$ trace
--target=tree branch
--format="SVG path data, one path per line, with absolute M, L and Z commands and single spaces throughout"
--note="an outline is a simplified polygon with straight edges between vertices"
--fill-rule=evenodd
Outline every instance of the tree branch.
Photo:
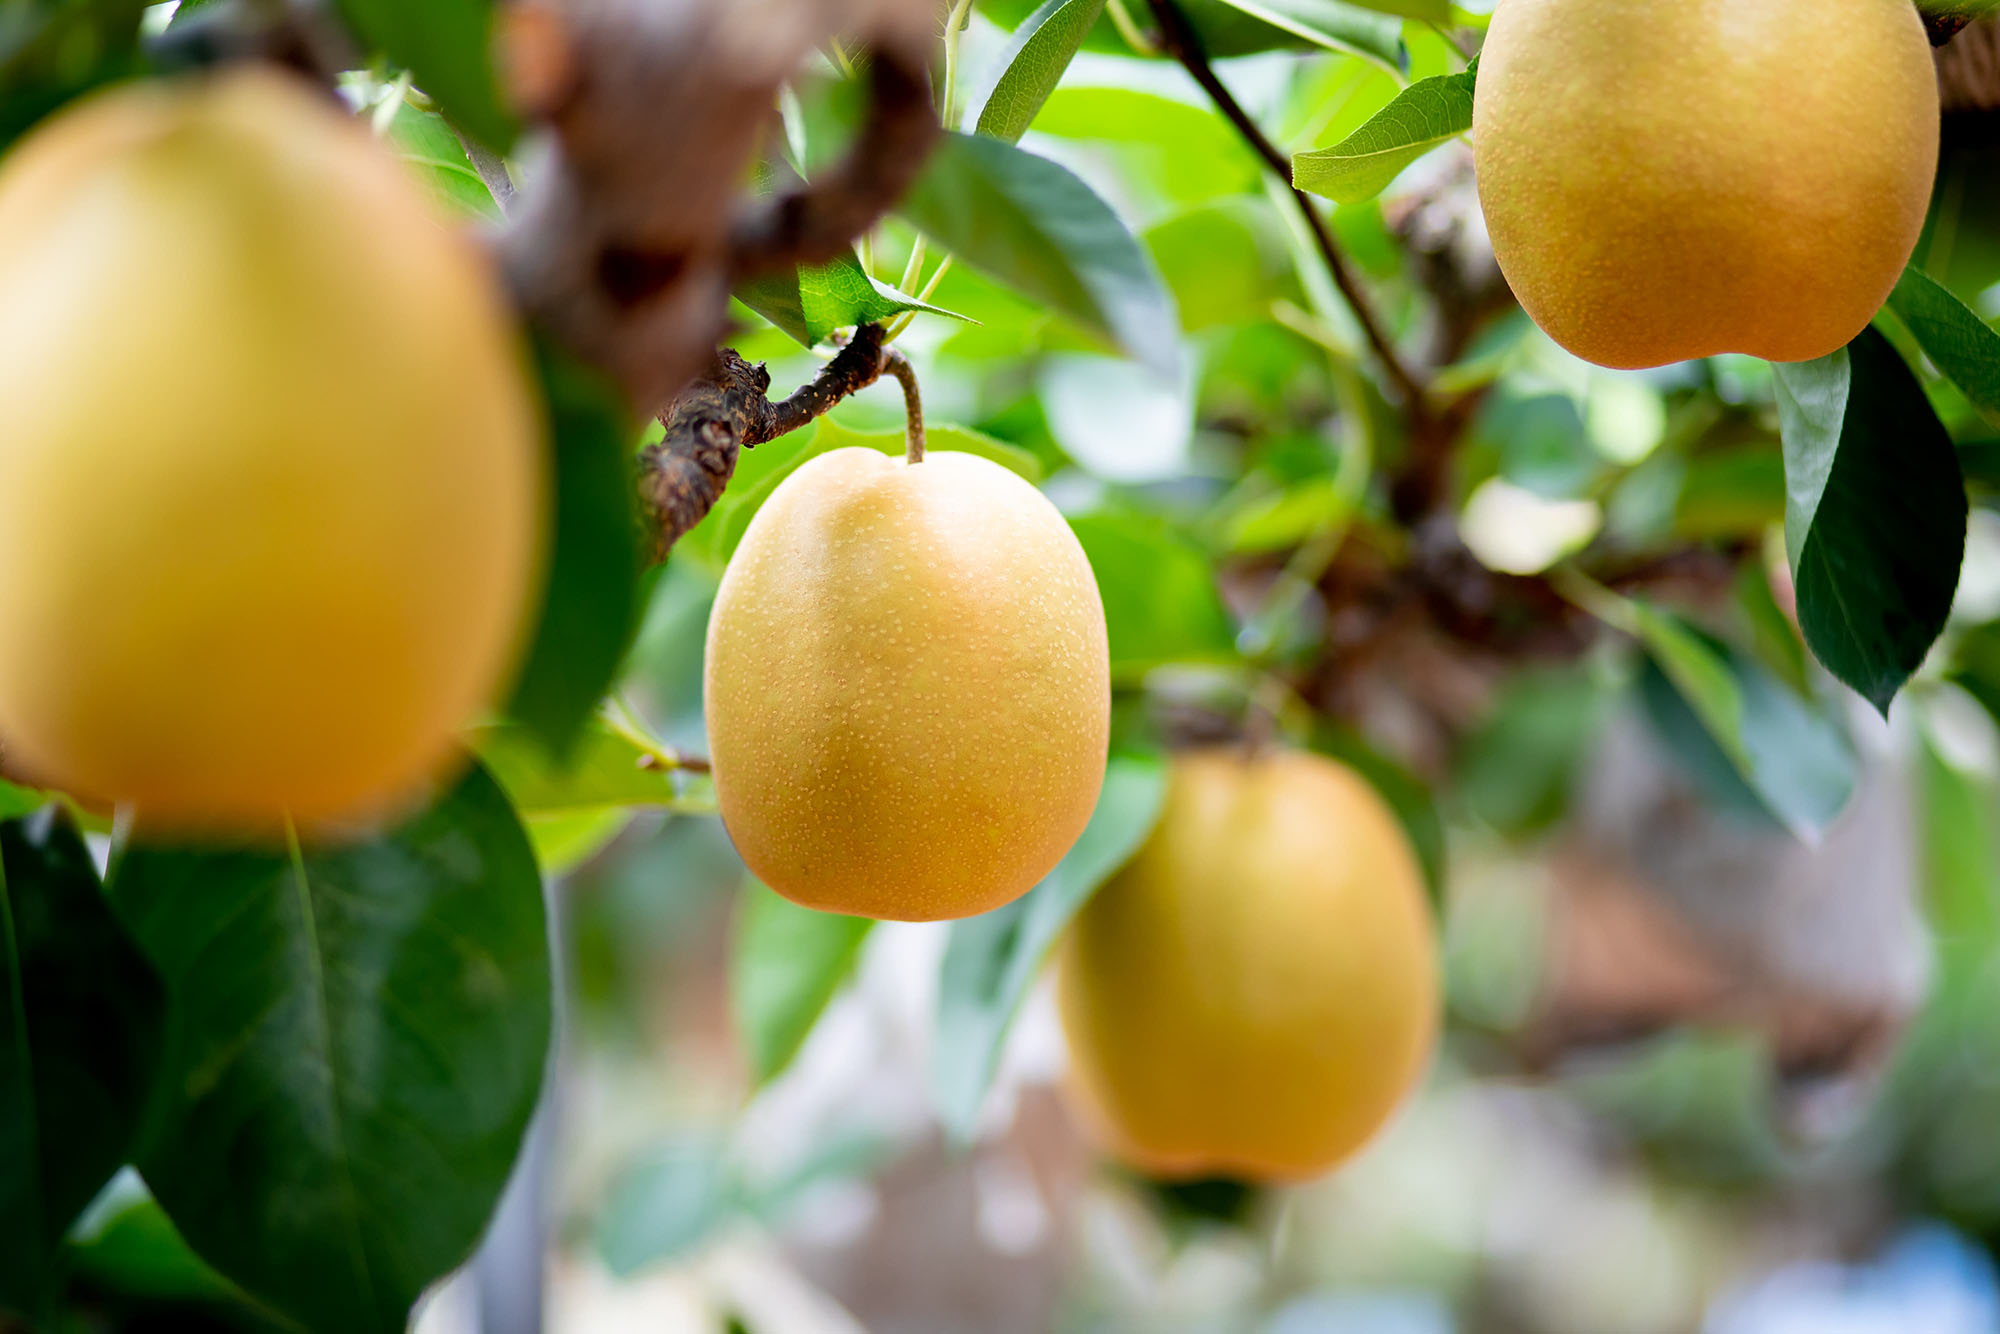
M 1175 0 L 1147 0 L 1160 31 L 1160 47 L 1184 67 L 1210 97 L 1250 147 L 1290 191 L 1311 232 L 1335 284 L 1345 298 L 1382 368 L 1403 398 L 1414 420 L 1429 416 L 1424 386 L 1404 363 L 1311 197 L 1293 185 L 1290 159 L 1270 141 L 1214 71 L 1200 37 Z
M 810 423 L 887 373 L 901 381 L 909 409 L 912 450 L 921 457 L 922 426 L 914 370 L 900 351 L 885 344 L 883 327 L 873 323 L 859 326 L 844 347 L 807 384 L 777 403 L 769 400 L 770 377 L 764 365 L 748 363 L 730 348 L 719 348 L 708 371 L 687 385 L 661 417 L 665 438 L 641 452 L 640 467 L 642 504 L 655 535 L 654 560 L 664 560 L 677 540 L 709 513 L 733 475 L 740 450 L 772 440 Z

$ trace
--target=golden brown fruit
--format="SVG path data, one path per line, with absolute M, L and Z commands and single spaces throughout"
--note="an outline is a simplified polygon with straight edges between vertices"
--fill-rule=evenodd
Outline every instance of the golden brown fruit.
M 1856 337 L 1886 298 L 1912 253 L 1926 213 L 1939 153 L 1939 101 L 1929 43 L 1911 0 L 1499 0 L 1481 56 L 1473 126 L 1480 196 L 1498 262 L 1524 308 L 1553 339 L 1580 357 L 1612 368 L 1647 367 L 1729 351 L 1793 362 L 1828 355 Z
M 82 102 L 44 125 L 0 163 L 0 501 L 0 734 L 23 767 L 52 785 L 137 805 L 141 818 L 163 828 L 272 832 L 285 812 L 309 824 L 377 812 L 435 775 L 450 757 L 454 730 L 490 702 L 514 651 L 537 560 L 543 462 L 538 408 L 495 280 L 469 241 L 446 229 L 404 167 L 331 103 L 272 72 L 236 72 L 208 82 L 132 86 Z
M 1131 863 L 1098 891 L 1071 927 L 1060 954 L 1060 1004 L 1071 1055 L 1071 1086 L 1118 1158 L 1164 1179 L 1227 1175 L 1259 1180 L 1295 1180 L 1323 1173 L 1349 1157 L 1382 1126 L 1422 1073 L 1438 1027 L 1440 998 L 1432 925 L 1419 866 L 1398 822 L 1371 788 L 1350 769 L 1318 756 L 1285 751 L 1247 760 L 1239 751 L 1185 753 L 1175 761 L 1161 822 Z
M 979 914 L 1020 896 L 1052 868 L 1085 828 L 1101 785 L 1109 740 L 1109 671 L 1104 613 L 1090 565 L 1061 516 L 1032 486 L 995 463 L 959 452 L 933 452 L 916 465 L 861 447 L 819 455 L 783 482 L 755 516 L 727 570 L 710 619 L 705 672 L 709 743 L 723 821 L 748 867 L 770 887 L 807 907 L 895 920 L 930 920 Z

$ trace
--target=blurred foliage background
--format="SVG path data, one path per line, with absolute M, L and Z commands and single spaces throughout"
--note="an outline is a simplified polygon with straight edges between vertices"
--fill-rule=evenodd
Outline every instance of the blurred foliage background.
M 856 254 L 871 274 L 961 318 L 918 312 L 897 337 L 921 374 L 935 448 L 974 447 L 1035 478 L 1070 518 L 1100 577 L 1127 757 L 1269 713 L 1282 733 L 1356 762 L 1398 806 L 1433 871 L 1448 966 L 1449 1034 L 1422 1093 L 1366 1156 L 1323 1183 L 1271 1193 L 1219 1181 L 1163 1190 L 1102 1165 L 1055 1095 L 1064 1061 L 1048 995 L 1028 967 L 1017 1021 L 1005 986 L 968 993 L 963 965 L 1007 956 L 955 925 L 879 926 L 803 913 L 746 880 L 701 781 L 701 638 L 721 568 L 759 498 L 808 453 L 860 441 L 895 449 L 903 408 L 893 384 L 867 390 L 810 428 L 747 454 L 721 505 L 653 575 L 617 696 L 559 782 L 504 724 L 481 747 L 523 811 L 554 883 L 566 1001 L 557 1070 L 521 1175 L 478 1262 L 429 1301 L 420 1330 L 558 1329 L 939 1334 L 1056 1331 L 1630 1334 L 2000 1330 L 2000 516 L 2000 425 L 1935 374 L 1924 388 L 1957 443 L 1976 503 L 1951 627 L 1886 719 L 1830 679 L 1799 642 L 1780 533 L 1785 497 L 1771 369 L 1744 357 L 1617 374 L 1559 351 L 1512 304 L 1485 242 L 1467 146 L 1449 138 L 1372 196 L 1325 212 L 1397 346 L 1464 410 L 1447 511 L 1470 556 L 1399 576 L 1440 534 L 1398 518 L 1391 485 L 1412 454 L 1407 421 L 1283 190 L 1182 69 L 1136 50 L 1113 12 L 1100 17 L 1020 142 L 1089 185 L 1143 245 L 1179 326 L 1094 332 L 974 262 L 912 261 L 918 230 L 892 218 Z M 1230 89 L 1286 153 L 1338 144 L 1412 82 L 1462 71 L 1490 5 L 1455 7 L 1445 28 L 1336 3 L 1190 4 Z M 81 1328 L 263 1327 L 263 1318 L 185 1251 L 129 1173 L 77 1225 Z M 1989 321 L 2000 318 L 2000 141 L 1991 112 L 1956 108 L 1918 266 Z M 490 220 L 498 208 L 433 106 L 378 70 L 347 91 L 458 208 Z M 787 95 L 777 161 L 808 173 L 846 142 L 857 104 L 846 52 L 833 50 Z M 1028 0 L 977 4 L 955 61 L 972 108 L 1000 74 Z M 732 344 L 784 389 L 811 378 L 820 356 L 742 303 Z M 1718 738 L 1684 671 L 1688 651 L 1723 665 L 1745 700 L 1741 736 Z

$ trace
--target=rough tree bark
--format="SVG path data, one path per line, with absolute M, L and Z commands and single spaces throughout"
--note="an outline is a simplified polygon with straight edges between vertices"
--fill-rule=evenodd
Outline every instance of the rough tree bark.
M 612 375 L 641 414 L 657 413 L 710 362 L 722 334 L 732 282 L 790 264 L 825 262 L 880 216 L 915 176 L 938 129 L 926 85 L 932 14 L 927 0 L 523 0 L 510 11 L 506 42 L 511 86 L 524 112 L 553 131 L 544 159 L 523 188 L 500 250 L 522 310 L 573 351 Z M 814 46 L 837 34 L 866 44 L 872 73 L 870 111 L 849 161 L 793 193 L 752 205 L 740 185 L 769 125 L 776 92 Z

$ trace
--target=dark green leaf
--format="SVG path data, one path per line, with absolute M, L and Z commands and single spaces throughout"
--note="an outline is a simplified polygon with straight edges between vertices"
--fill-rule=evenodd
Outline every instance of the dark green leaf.
M 400 1334 L 418 1294 L 469 1256 L 506 1182 L 539 1094 L 551 1035 L 550 963 L 541 885 L 527 839 L 498 785 L 478 768 L 435 805 L 387 833 L 343 846 L 223 849 L 129 844 L 114 861 L 109 893 L 124 921 L 166 979 L 170 1001 L 160 1092 L 139 1164 L 156 1197 L 197 1254 L 234 1282 L 315 1332 Z
M 1167 761 L 1160 754 L 1112 754 L 1095 810 L 1083 834 L 1057 867 L 1025 896 L 995 911 L 953 923 L 940 977 L 931 1077 L 933 1093 L 945 1131 L 961 1144 L 971 1139 L 1013 1018 L 1058 937 L 1095 890 L 1137 852 L 1159 817 L 1167 787 Z
M 1476 67 L 1461 73 L 1430 78 L 1410 85 L 1365 124 L 1337 144 L 1293 156 L 1293 179 L 1296 186 L 1344 204 L 1371 199 L 1388 186 L 1404 169 L 1437 146 L 1471 130 Z
M 341 13 L 362 44 L 412 72 L 417 85 L 437 100 L 451 120 L 494 150 L 509 148 L 517 128 L 502 99 L 493 67 L 494 7 L 490 0 L 336 0 Z
M 1783 432 L 1788 494 L 1785 535 L 1797 591 L 1798 616 L 1808 645 L 1827 668 L 1884 712 L 1942 631 L 1955 594 L 1966 541 L 1967 501 L 1958 456 L 1916 378 L 1885 337 L 1871 328 L 1841 351 L 1815 362 L 1774 365 Z
M 1108 205 L 1064 166 L 990 137 L 947 134 L 900 208 L 904 216 L 936 242 L 995 279 L 1050 306 L 1171 378 L 1177 376 L 1181 352 L 1173 302 L 1149 255 Z
M 76 1222 L 67 1239 L 66 1254 L 76 1284 L 147 1302 L 196 1302 L 240 1307 L 247 1324 L 280 1327 L 274 1319 L 260 1320 L 246 1297 L 193 1253 L 150 1194 L 135 1169 L 120 1170 Z
M 1161 520 L 1132 513 L 1105 512 L 1073 517 L 1070 524 L 1092 565 L 1104 600 L 1114 680 L 1132 681 L 1152 668 L 1173 663 L 1234 662 L 1238 657 L 1234 624 L 1222 600 L 1209 564 L 1198 548 L 1176 536 Z
M 998 62 L 998 77 L 982 102 L 976 123 L 979 134 L 1017 143 L 1060 80 L 1085 36 L 1104 11 L 1105 0 L 1048 0 L 1018 27 Z
M 795 269 L 741 282 L 733 292 L 739 300 L 807 347 L 820 343 L 836 330 L 914 310 L 960 319 L 965 317 L 921 301 L 871 277 L 851 251 L 824 266 Z
M 1988 414 L 2000 414 L 2000 334 L 1939 283 L 1913 267 L 1906 269 L 1889 299 L 1890 308 L 1902 319 L 1932 362 L 1963 391 L 1969 401 Z
M 2000 622 L 1989 622 L 1969 629 L 1958 637 L 1949 678 L 1968 692 L 2000 723 Z
M 59 1276 L 56 1253 L 67 1228 L 130 1154 L 158 1061 L 163 991 L 159 976 L 124 932 L 103 896 L 94 864 L 82 837 L 57 806 L 0 824 L 0 1231 L 0 1308 L 36 1314 Z
M 552 751 L 562 754 L 612 684 L 639 620 L 641 563 L 631 443 L 635 436 L 626 411 L 612 387 L 542 339 L 536 341 L 536 361 L 547 403 L 554 475 L 553 534 L 546 586 L 537 625 L 507 713 L 535 731 Z
M 851 974 L 874 920 L 823 912 L 796 905 L 754 880 L 747 882 L 737 916 L 731 971 L 731 994 L 736 1031 L 748 1055 L 753 1083 L 762 1085 L 782 1072 L 795 1056 L 824 1009 Z
M 1797 695 L 1752 658 L 1708 636 L 1679 619 L 1645 603 L 1631 603 L 1640 637 L 1653 661 L 1736 775 L 1762 806 L 1799 837 L 1810 842 L 1839 814 L 1854 791 L 1856 760 L 1850 742 L 1834 716 Z M 1677 735 L 1672 718 L 1653 706 L 1654 718 L 1670 737 Z M 1713 766 L 1696 762 L 1697 778 L 1711 778 Z M 1683 746 L 1679 753 L 1690 758 L 1696 748 Z M 1727 788 L 1723 782 L 1710 785 L 1712 791 Z
M 8 0 L 0 5 L 0 150 L 43 116 L 96 85 L 130 74 L 135 68 L 139 27 L 147 0 Z

